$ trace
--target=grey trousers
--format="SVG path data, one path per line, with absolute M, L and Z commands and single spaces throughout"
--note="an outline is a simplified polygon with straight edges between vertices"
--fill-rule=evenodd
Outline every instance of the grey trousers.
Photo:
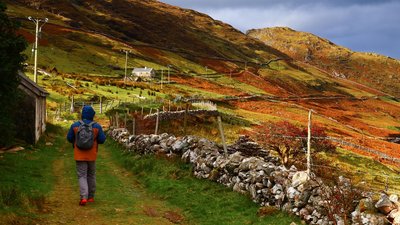
M 80 195 L 81 199 L 95 198 L 94 197 L 96 189 L 96 166 L 95 161 L 76 161 L 77 174 L 80 188 Z

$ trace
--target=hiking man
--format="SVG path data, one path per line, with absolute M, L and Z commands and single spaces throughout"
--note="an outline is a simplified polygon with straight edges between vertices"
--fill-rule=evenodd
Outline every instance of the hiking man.
M 72 124 L 67 135 L 67 140 L 74 145 L 74 157 L 76 164 L 77 173 L 80 189 L 80 200 L 79 205 L 84 206 L 88 202 L 94 202 L 94 198 L 96 187 L 96 167 L 95 163 L 98 150 L 98 144 L 102 144 L 105 142 L 106 138 L 101 126 L 97 123 L 93 121 L 95 114 L 94 109 L 90 106 L 84 106 L 82 110 L 82 120 L 76 122 Z

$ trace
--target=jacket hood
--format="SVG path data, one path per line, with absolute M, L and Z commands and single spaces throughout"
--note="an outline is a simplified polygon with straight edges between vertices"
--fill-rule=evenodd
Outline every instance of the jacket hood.
M 84 119 L 93 121 L 95 115 L 95 111 L 94 110 L 91 106 L 87 105 L 83 107 L 82 112 L 82 120 Z

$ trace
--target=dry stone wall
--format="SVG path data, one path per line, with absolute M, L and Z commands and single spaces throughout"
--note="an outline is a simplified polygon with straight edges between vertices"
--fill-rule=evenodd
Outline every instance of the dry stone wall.
M 181 119 L 185 114 L 186 113 L 185 110 L 180 110 L 182 111 L 169 111 L 163 112 L 163 111 L 158 113 L 159 119 L 162 120 Z M 219 114 L 220 113 L 216 110 L 205 110 L 202 109 L 198 110 L 190 110 L 188 111 L 188 115 L 193 116 L 199 115 L 208 116 L 218 116 Z M 144 119 L 156 119 L 157 117 L 157 113 L 153 113 L 145 116 Z
M 323 184 L 321 179 L 314 177 L 310 178 L 306 172 L 300 171 L 294 166 L 288 169 L 280 163 L 279 159 L 270 155 L 268 151 L 263 149 L 256 143 L 245 136 L 241 136 L 235 144 L 228 147 L 228 155 L 224 154 L 222 147 L 215 143 L 206 139 L 193 136 L 187 136 L 179 138 L 169 134 L 153 135 L 130 135 L 127 130 L 123 129 L 114 129 L 109 132 L 110 136 L 125 147 L 127 151 L 142 154 L 158 154 L 163 153 L 171 157 L 180 157 L 184 162 L 192 164 L 194 169 L 194 175 L 199 178 L 213 180 L 226 186 L 237 192 L 249 195 L 253 201 L 263 206 L 275 206 L 285 211 L 298 216 L 307 223 L 322 225 L 337 224 L 344 225 L 346 219 L 338 215 L 328 216 L 329 207 L 337 206 L 332 201 L 327 190 L 330 188 Z M 359 206 L 349 215 L 353 225 L 380 225 L 389 224 L 389 220 L 395 222 L 392 224 L 400 224 L 400 213 L 398 199 L 395 195 L 389 196 L 382 194 L 381 198 L 375 205 L 370 194 L 364 193 L 363 198 L 354 200 L 359 202 Z M 350 188 L 350 181 L 341 176 L 339 184 L 344 192 Z

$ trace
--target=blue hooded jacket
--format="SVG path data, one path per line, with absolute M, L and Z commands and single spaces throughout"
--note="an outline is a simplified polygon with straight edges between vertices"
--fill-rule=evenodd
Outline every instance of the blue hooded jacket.
M 87 124 L 88 124 L 93 121 L 95 115 L 95 111 L 94 110 L 91 106 L 87 105 L 83 107 L 82 112 L 82 121 Z M 99 132 L 98 131 L 97 142 L 98 144 L 102 144 L 105 142 L 106 138 L 106 136 L 102 129 L 101 125 L 97 123 L 96 122 L 93 126 L 93 128 L 97 128 Z M 74 145 L 75 141 L 75 136 L 74 129 L 75 127 L 79 127 L 80 125 L 79 121 L 76 122 L 71 125 L 71 126 L 67 135 L 67 140 Z

